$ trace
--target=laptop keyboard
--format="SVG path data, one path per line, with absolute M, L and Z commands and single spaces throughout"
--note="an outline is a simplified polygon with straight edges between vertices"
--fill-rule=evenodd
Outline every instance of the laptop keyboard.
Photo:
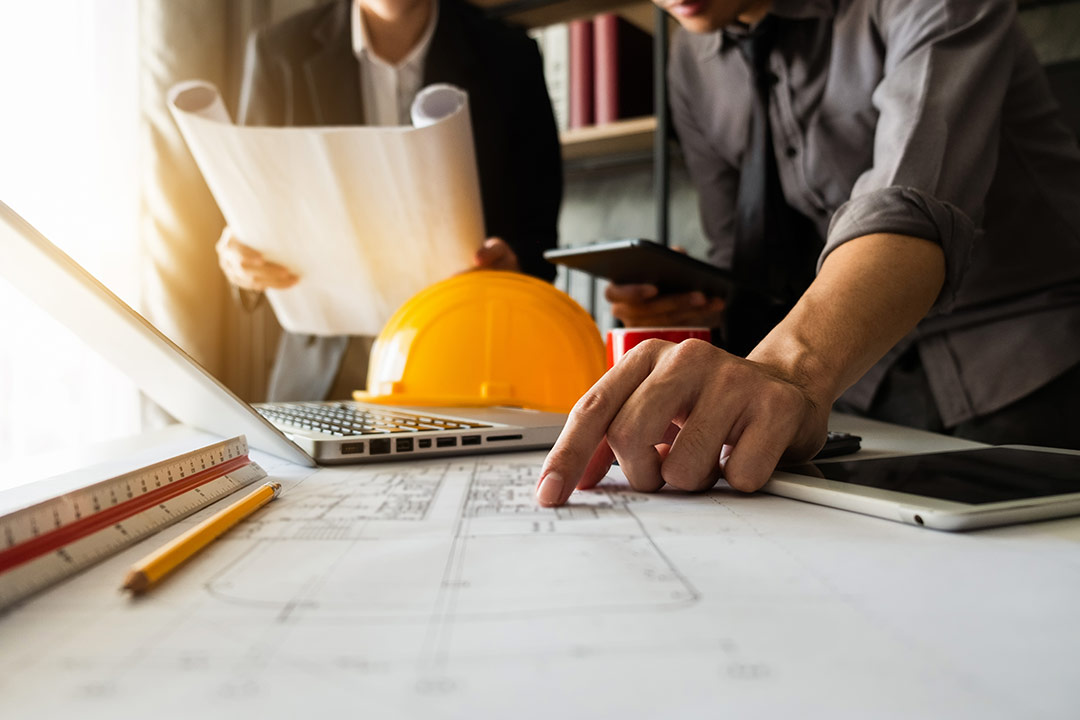
M 396 410 L 386 410 L 343 403 L 279 403 L 257 407 L 258 411 L 269 420 L 310 431 L 317 431 L 340 437 L 373 435 L 406 434 L 424 431 L 463 430 L 494 427 L 488 424 L 451 419 L 439 416 L 407 413 Z

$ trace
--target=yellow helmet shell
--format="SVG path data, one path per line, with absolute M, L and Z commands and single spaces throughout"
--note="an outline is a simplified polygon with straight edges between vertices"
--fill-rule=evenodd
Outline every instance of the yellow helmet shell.
M 605 350 L 598 329 L 589 315 L 569 296 L 541 280 L 515 272 L 483 270 L 463 273 L 424 289 L 400 307 L 388 321 L 374 343 L 369 364 L 367 391 L 353 393 L 356 400 L 397 405 L 432 406 L 511 406 L 565 413 L 606 370 Z

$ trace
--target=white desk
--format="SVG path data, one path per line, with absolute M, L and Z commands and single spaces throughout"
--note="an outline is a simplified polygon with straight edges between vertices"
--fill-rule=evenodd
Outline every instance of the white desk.
M 257 457 L 287 488 L 281 499 L 219 541 L 144 599 L 130 600 L 116 589 L 129 563 L 184 529 L 179 525 L 0 616 L 0 717 L 418 717 L 431 718 L 692 717 L 1071 717 L 1080 717 L 1080 518 L 961 534 L 946 534 L 770 496 L 739 496 L 731 493 L 635 495 L 614 483 L 574 497 L 567 509 L 539 509 L 531 502 L 540 453 L 313 471 Z M 867 453 L 961 447 L 963 442 L 846 418 L 833 426 L 862 434 Z M 179 427 L 130 445 L 160 459 L 209 439 Z M 58 479 L 36 487 L 41 494 L 63 487 Z M 0 510 L 14 500 L 0 493 Z

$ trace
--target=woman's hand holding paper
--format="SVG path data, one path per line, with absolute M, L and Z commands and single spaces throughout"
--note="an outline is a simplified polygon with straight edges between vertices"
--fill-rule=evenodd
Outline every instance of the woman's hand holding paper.
M 240 288 L 255 291 L 262 291 L 268 289 L 284 289 L 294 286 L 300 278 L 282 265 L 268 261 L 262 253 L 242 243 L 234 236 L 229 227 L 226 227 L 216 245 L 220 266 L 230 283 Z

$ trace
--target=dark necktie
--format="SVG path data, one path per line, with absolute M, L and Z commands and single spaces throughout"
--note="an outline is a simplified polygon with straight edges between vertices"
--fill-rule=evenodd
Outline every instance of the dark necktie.
M 814 258 L 820 243 L 811 224 L 787 204 L 780 181 L 769 119 L 770 91 L 775 79 L 767 66 L 778 28 L 775 18 L 768 16 L 746 34 L 729 37 L 737 43 L 750 71 L 754 89 L 747 149 L 740 173 L 736 211 L 736 225 L 733 272 L 740 286 L 729 300 L 726 316 L 724 346 L 728 351 L 744 356 L 783 318 L 812 280 Z

